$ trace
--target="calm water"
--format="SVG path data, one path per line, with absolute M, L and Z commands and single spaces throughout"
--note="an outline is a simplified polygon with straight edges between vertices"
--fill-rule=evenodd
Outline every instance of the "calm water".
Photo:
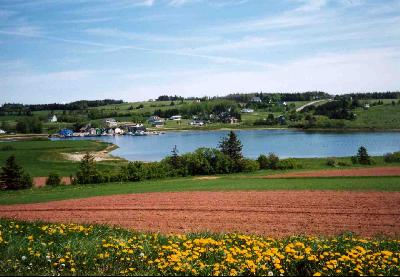
M 400 151 L 400 132 L 309 132 L 290 130 L 242 130 L 236 132 L 243 145 L 243 151 L 245 156 L 251 158 L 256 158 L 259 154 L 273 152 L 283 158 L 288 157 L 311 157 L 350 156 L 355 154 L 358 148 L 362 145 L 366 147 L 371 155 L 381 155 L 389 152 Z M 226 136 L 229 131 L 205 131 L 195 132 L 192 131 L 188 132 L 169 132 L 162 135 L 140 136 L 113 136 L 82 138 L 70 138 L 74 140 L 85 139 L 91 139 L 100 140 L 113 143 L 120 147 L 110 154 L 130 160 L 157 161 L 160 160 L 171 153 L 172 148 L 177 145 L 180 154 L 194 150 L 200 147 L 217 147 L 221 137 Z

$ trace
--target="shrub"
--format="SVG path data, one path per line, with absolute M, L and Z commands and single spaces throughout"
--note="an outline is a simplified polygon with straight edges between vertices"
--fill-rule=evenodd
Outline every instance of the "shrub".
M 274 170 L 278 168 L 279 161 L 280 161 L 278 156 L 273 153 L 269 153 L 268 158 L 268 168 L 273 169 L 274 169 Z
M 252 172 L 256 171 L 260 169 L 259 164 L 256 160 L 248 159 L 243 159 L 242 163 L 242 171 L 247 172 Z
M 49 186 L 57 186 L 61 184 L 61 180 L 60 176 L 56 173 L 50 173 L 49 176 L 46 181 L 46 185 Z
M 279 157 L 273 153 L 269 153 L 268 157 L 264 155 L 263 154 L 259 156 L 257 160 L 259 164 L 260 169 L 278 169 L 279 159 Z
M 357 164 L 358 163 L 358 159 L 357 156 L 352 156 L 351 159 L 352 164 Z
M 338 164 L 340 166 L 349 166 L 351 165 L 347 162 L 343 161 L 339 161 Z
M 23 168 L 19 166 L 16 162 L 15 156 L 13 155 L 6 160 L 5 166 L 1 167 L 2 171 L 0 174 L 0 188 L 8 190 L 16 190 L 30 188 L 33 184 L 32 179 L 28 174 L 24 172 Z
M 396 152 L 390 153 L 388 153 L 384 155 L 384 161 L 387 163 L 396 163 L 400 162 L 400 151 Z
M 338 163 L 336 159 L 334 158 L 328 158 L 326 162 L 327 165 L 329 166 L 336 167 Z
M 290 169 L 295 169 L 303 167 L 294 159 L 290 158 L 288 159 L 280 160 L 277 166 L 277 169 L 285 170 Z
M 263 154 L 261 154 L 257 159 L 258 164 L 259 162 L 259 168 L 262 169 L 268 169 L 268 166 L 269 162 L 267 156 Z
M 121 168 L 120 174 L 122 182 L 123 181 L 139 181 L 144 180 L 146 175 L 145 172 L 144 164 L 143 162 L 135 161 L 136 162 L 131 162 L 126 166 Z

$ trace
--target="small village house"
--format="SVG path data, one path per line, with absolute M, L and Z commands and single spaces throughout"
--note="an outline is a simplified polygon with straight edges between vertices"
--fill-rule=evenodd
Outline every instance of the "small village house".
M 255 96 L 253 97 L 252 97 L 250 101 L 256 103 L 261 103 L 262 101 L 260 97 Z
M 114 119 L 112 118 L 108 118 L 104 120 L 104 123 L 106 127 L 110 128 L 114 128 L 118 126 L 118 122 Z
M 152 126 L 159 127 L 164 125 L 165 122 L 166 121 L 158 116 L 151 116 L 148 121 Z
M 67 128 L 63 129 L 59 131 L 59 135 L 65 137 L 72 137 L 73 135 L 73 130 L 69 129 L 65 129 Z
M 58 121 L 57 116 L 55 115 L 53 115 L 49 117 L 49 122 L 53 123 Z
M 178 121 L 182 119 L 182 116 L 180 115 L 173 115 L 175 116 L 171 116 L 170 119 L 170 120 L 174 120 Z
M 141 132 L 145 132 L 146 130 L 145 126 L 143 124 L 133 123 L 131 124 L 126 124 L 124 125 L 124 129 L 129 133 L 135 134 L 136 133 Z
M 252 113 L 255 111 L 253 109 L 245 108 L 246 109 L 242 109 L 241 112 L 244 113 Z
M 121 128 L 117 128 L 119 127 L 115 128 L 114 132 L 116 135 L 120 135 L 124 134 L 124 130 Z

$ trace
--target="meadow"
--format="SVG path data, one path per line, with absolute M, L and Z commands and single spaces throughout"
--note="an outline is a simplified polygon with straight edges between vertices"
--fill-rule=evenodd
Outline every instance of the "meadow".
M 0 205 L 33 203 L 37 203 L 70 199 L 75 199 L 98 196 L 155 192 L 172 192 L 195 191 L 238 191 L 293 190 L 315 190 L 348 191 L 400 191 L 400 177 L 343 177 L 321 178 L 302 178 L 274 179 L 252 178 L 248 176 L 228 175 L 217 179 L 203 179 L 195 177 L 177 178 L 136 182 L 111 183 L 88 185 L 77 185 L 39 188 L 17 191 L 4 191 L 0 192 Z
M 400 255 L 400 240 L 377 238 L 372 239 L 360 238 L 350 233 L 335 237 L 311 237 L 295 236 L 283 238 L 275 238 L 234 234 L 209 234 L 165 235 L 161 234 L 139 233 L 123 229 L 89 225 L 33 223 L 17 222 L 9 220 L 0 220 L 0 273 L 6 275 L 129 275 L 133 276 L 146 275 L 188 275 L 199 276 L 212 275 L 216 276 L 257 275 L 269 276 L 280 275 L 307 275 L 311 276 L 332 275 L 398 275 L 400 271 L 399 261 Z
M 50 172 L 54 172 L 67 177 L 75 173 L 78 168 L 79 163 L 66 160 L 61 153 L 67 153 L 93 151 L 100 151 L 105 149 L 111 145 L 104 142 L 92 141 L 69 141 L 31 140 L 29 141 L 8 141 L 0 142 L 0 165 L 4 164 L 6 159 L 11 155 L 15 155 L 18 163 L 32 176 L 48 176 Z M 98 165 L 100 170 L 112 170 L 117 168 L 119 163 L 118 161 L 107 162 L 99 162 Z

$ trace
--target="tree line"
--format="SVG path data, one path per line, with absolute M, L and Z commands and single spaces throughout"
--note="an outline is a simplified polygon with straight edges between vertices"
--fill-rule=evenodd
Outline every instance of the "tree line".
M 7 103 L 3 104 L 0 108 L 0 115 L 31 115 L 32 111 L 55 110 L 84 110 L 92 107 L 96 107 L 108 105 L 113 104 L 122 104 L 124 100 L 103 99 L 105 100 L 82 100 L 69 103 L 65 104 L 54 103 L 50 104 L 31 104 L 27 105 L 15 103 Z

